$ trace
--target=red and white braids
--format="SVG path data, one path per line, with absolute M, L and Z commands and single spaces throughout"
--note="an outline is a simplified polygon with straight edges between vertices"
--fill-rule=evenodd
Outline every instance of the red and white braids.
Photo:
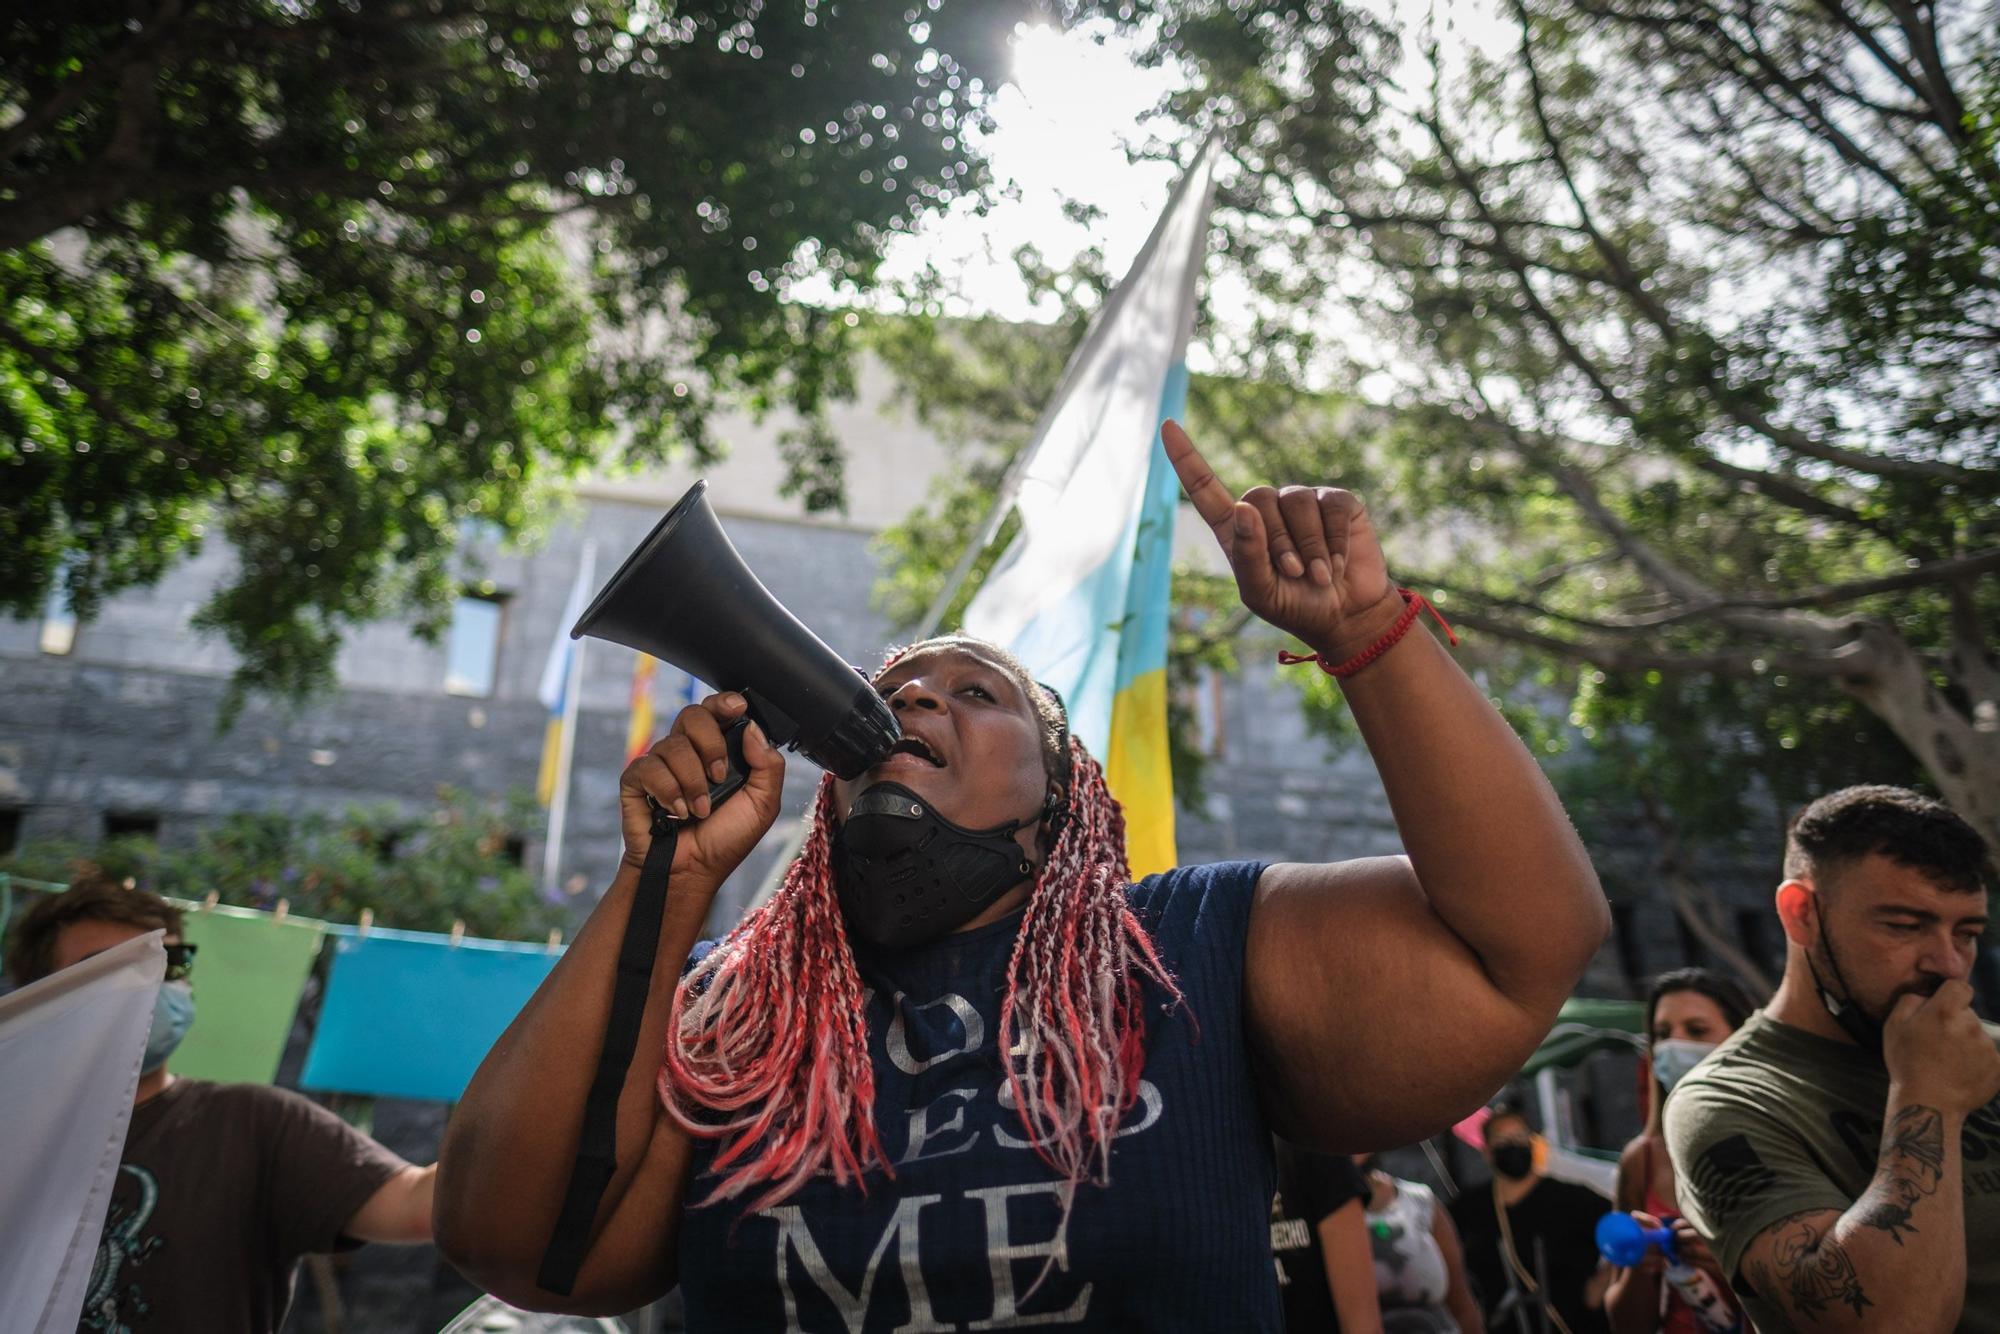
M 777 891 L 684 976 L 676 993 L 657 1089 L 666 1112 L 689 1134 L 725 1141 L 712 1166 L 721 1178 L 706 1203 L 755 1192 L 753 1211 L 784 1200 L 821 1171 L 843 1185 L 878 1167 L 893 1174 L 876 1131 L 861 984 L 836 898 L 830 857 L 834 780 L 828 775 L 819 787 L 800 852 Z M 1113 1135 L 1136 1098 L 1144 1062 L 1145 984 L 1151 981 L 1175 1005 L 1182 995 L 1127 901 L 1128 870 L 1123 816 L 1098 764 L 1064 727 L 1057 706 L 1009 656 L 980 642 L 980 652 L 1006 663 L 1038 708 L 1048 753 L 1067 745 L 1066 818 L 1036 878 L 1009 963 L 998 1037 L 1015 1106 L 1036 1153 L 1072 1184 L 1107 1181 Z

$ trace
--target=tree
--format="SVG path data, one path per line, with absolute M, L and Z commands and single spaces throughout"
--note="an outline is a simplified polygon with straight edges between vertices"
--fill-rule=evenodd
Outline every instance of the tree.
M 441 787 L 434 809 L 415 813 L 385 804 L 334 812 L 236 812 L 203 827 L 187 845 L 163 847 L 150 838 L 122 837 L 89 844 L 60 839 L 32 843 L 7 857 L 0 871 L 48 882 L 66 882 L 84 869 L 98 869 L 163 895 L 202 901 L 213 891 L 220 902 L 272 910 L 282 899 L 291 913 L 351 925 L 365 909 L 382 926 L 445 932 L 458 923 L 475 936 L 496 939 L 545 939 L 549 930 L 569 925 L 569 909 L 543 898 L 519 862 L 517 830 L 532 827 L 539 814 L 531 799 L 519 793 L 501 801 Z
M 1586 730 L 1655 722 L 1663 698 L 1705 681 L 1710 714 L 1655 739 L 1675 746 L 1682 797 L 1702 783 L 1702 745 L 1742 743 L 1782 778 L 1787 751 L 1832 728 L 1823 752 L 1890 731 L 1950 802 L 2000 847 L 2000 505 L 2000 52 L 1990 7 L 1786 0 L 1498 0 L 1505 41 L 1450 40 L 1426 21 L 1402 31 L 1332 2 L 1160 3 L 1157 58 L 1187 61 L 1200 77 L 1169 109 L 1189 125 L 1222 124 L 1237 167 L 1220 203 L 1230 254 L 1278 312 L 1326 311 L 1291 354 L 1394 385 L 1377 420 L 1397 475 L 1374 495 L 1404 578 L 1441 592 L 1459 625 L 1577 665 L 1573 720 Z
M 55 586 L 86 617 L 106 594 L 146 585 L 214 534 L 226 537 L 240 559 L 196 618 L 240 654 L 239 685 L 299 693 L 325 683 L 343 630 L 382 613 L 418 611 L 423 630 L 440 629 L 457 569 L 451 555 L 468 520 L 520 532 L 548 488 L 588 465 L 712 449 L 704 423 L 722 393 L 791 406 L 807 424 L 794 443 L 795 484 L 819 504 L 838 504 L 838 472 L 819 421 L 824 397 L 848 390 L 846 322 L 786 298 L 803 277 L 866 286 L 888 235 L 987 180 L 962 136 L 982 122 L 1015 22 L 1040 12 L 1024 0 L 899 5 L 625 0 L 385 0 L 90 0 L 58 7 L 12 6 L 0 25 L 0 476 L 0 605 L 17 615 L 37 614 Z

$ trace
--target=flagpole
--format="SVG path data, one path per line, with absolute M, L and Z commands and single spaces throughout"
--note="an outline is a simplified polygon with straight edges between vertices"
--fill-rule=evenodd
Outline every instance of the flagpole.
M 995 540 L 1022 480 L 1063 402 L 1059 392 L 1045 406 L 1027 445 L 1016 455 L 996 490 L 994 504 L 926 612 L 913 637 L 920 640 L 934 635 L 980 553 Z M 1127 283 L 1121 279 L 1095 314 L 1084 336 L 1068 358 L 1057 386 L 1066 384 L 1077 365 L 1108 335 L 1127 296 Z M 1158 248 L 1162 231 L 1188 189 L 1204 156 L 1219 149 L 1219 135 L 1208 134 L 1169 197 L 1158 222 L 1129 267 L 1127 277 L 1141 269 Z
M 588 638 L 577 638 L 573 644 L 565 682 L 557 770 L 550 808 L 544 851 L 542 886 L 544 896 L 554 901 L 560 894 L 559 878 L 581 692 Z M 586 539 L 578 582 L 587 589 L 593 581 L 596 546 L 594 539 Z M 558 633 L 567 633 L 567 627 L 558 627 Z

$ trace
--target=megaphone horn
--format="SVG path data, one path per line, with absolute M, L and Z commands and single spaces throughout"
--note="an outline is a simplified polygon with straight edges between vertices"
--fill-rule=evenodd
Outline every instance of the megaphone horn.
M 902 734 L 891 712 L 869 682 L 785 608 L 748 567 L 724 531 L 707 500 L 705 480 L 699 480 L 680 499 L 614 573 L 571 630 L 572 638 L 588 635 L 646 652 L 721 690 L 740 692 L 749 701 L 749 714 L 773 744 L 787 746 L 843 779 L 853 779 L 882 759 Z M 726 730 L 732 774 L 710 794 L 716 802 L 739 786 L 744 776 L 740 723 Z

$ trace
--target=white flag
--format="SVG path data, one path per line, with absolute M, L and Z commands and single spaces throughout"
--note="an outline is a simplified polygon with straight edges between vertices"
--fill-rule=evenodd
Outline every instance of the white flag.
M 1008 647 L 1043 681 L 1064 694 L 1073 732 L 1101 759 L 1106 751 L 1134 550 L 1163 408 L 1185 393 L 1184 356 L 1194 317 L 1195 287 L 1206 251 L 1216 145 L 1212 140 L 1198 153 L 1133 265 L 1095 317 L 1028 449 L 1014 501 L 1022 529 L 966 609 L 965 632 Z
M 141 1063 L 166 965 L 162 931 L 154 931 L 110 949 L 0 998 L 0 1208 L 0 1330 L 39 1334 L 72 1334 L 79 1323 L 127 1134 Z

